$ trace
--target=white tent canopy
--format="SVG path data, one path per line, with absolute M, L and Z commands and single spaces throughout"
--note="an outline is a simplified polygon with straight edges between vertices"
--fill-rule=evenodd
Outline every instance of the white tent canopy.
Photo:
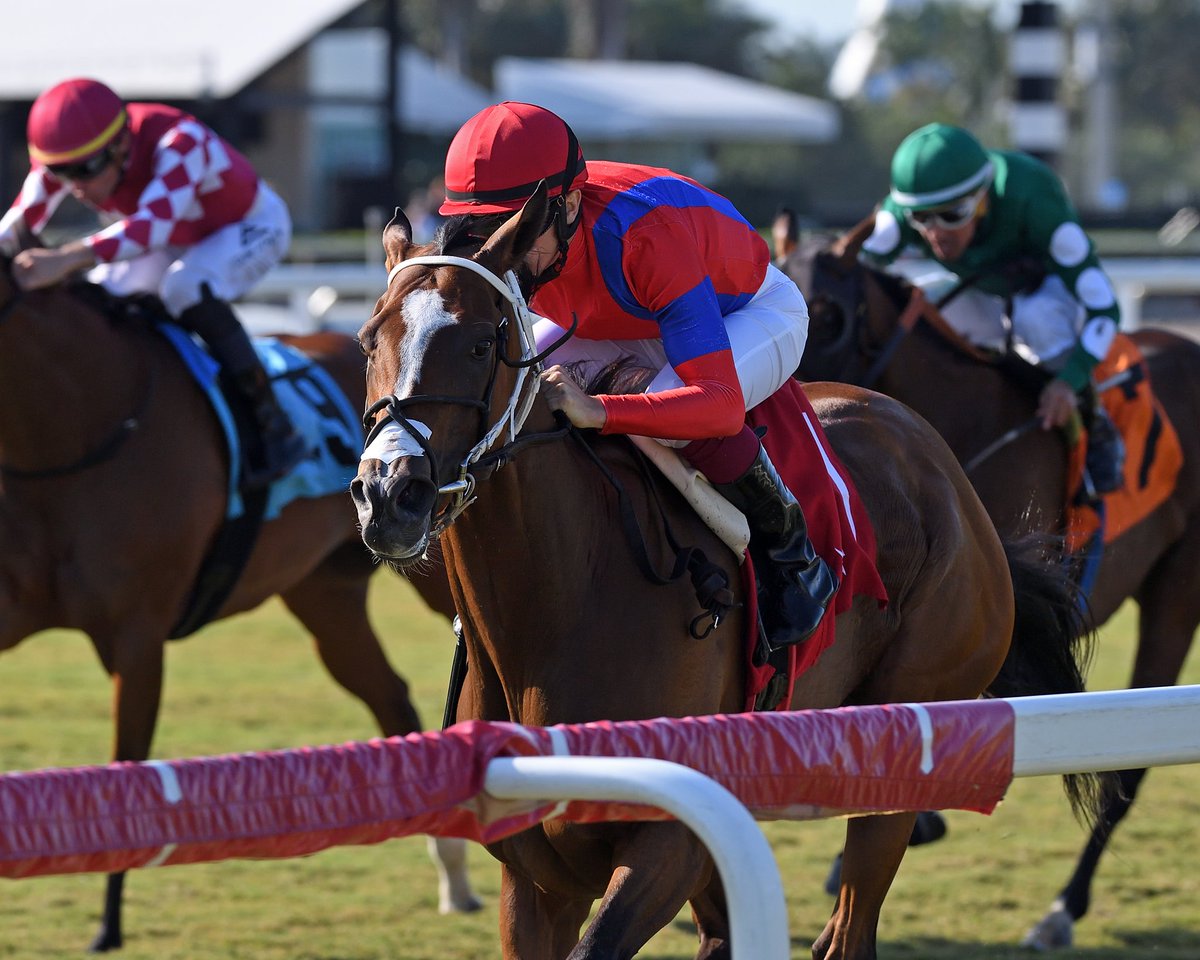
M 398 82 L 402 125 L 408 131 L 451 135 L 470 117 L 493 102 L 492 94 L 415 48 L 408 45 L 401 51 Z M 331 31 L 315 39 L 310 49 L 310 86 L 313 93 L 320 96 L 349 96 L 378 99 L 386 95 L 384 66 L 387 55 L 387 37 L 383 31 L 375 28 Z
M 837 107 L 827 102 L 693 64 L 626 61 L 586 61 L 549 59 L 499 58 L 494 69 L 497 98 L 539 103 L 562 116 L 581 138 L 608 140 L 674 140 L 683 139 L 815 143 L 829 142 L 838 136 L 840 123 Z
M 189 7 L 165 0 L 54 0 L 44 3 L 4 4 L 5 50 L 0 59 L 0 100 L 31 100 L 44 89 L 70 76 L 91 76 L 104 81 L 126 98 L 195 99 L 204 96 L 220 98 L 232 95 L 303 44 L 322 29 L 361 4 L 362 0 L 206 0 L 198 7 Z

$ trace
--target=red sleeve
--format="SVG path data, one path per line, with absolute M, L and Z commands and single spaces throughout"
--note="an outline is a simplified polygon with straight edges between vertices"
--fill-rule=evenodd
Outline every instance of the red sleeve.
M 601 433 L 641 435 L 664 439 L 693 440 L 736 435 L 745 422 L 745 404 L 731 351 L 724 350 L 698 357 L 680 364 L 675 368 L 683 382 L 683 386 L 662 392 L 624 395 L 602 395 L 598 397 L 605 408 L 607 420 Z

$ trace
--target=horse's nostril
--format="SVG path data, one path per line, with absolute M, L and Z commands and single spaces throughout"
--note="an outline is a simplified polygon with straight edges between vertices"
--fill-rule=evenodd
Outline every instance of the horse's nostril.
M 360 503 L 365 502 L 365 484 L 361 479 L 356 477 L 350 484 L 350 495 L 354 501 Z

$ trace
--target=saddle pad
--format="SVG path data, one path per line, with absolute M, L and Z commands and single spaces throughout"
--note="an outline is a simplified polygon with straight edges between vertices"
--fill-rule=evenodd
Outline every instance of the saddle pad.
M 330 375 L 307 355 L 273 338 L 254 338 L 255 349 L 272 382 L 277 399 L 307 443 L 308 455 L 299 465 L 271 486 L 263 519 L 274 519 L 292 500 L 344 493 L 356 474 L 364 437 L 358 416 Z M 243 514 L 243 503 L 236 479 L 240 474 L 241 445 L 234 419 L 217 379 L 219 366 L 195 338 L 177 325 L 161 324 L 157 327 L 175 348 L 193 377 L 203 390 L 221 426 L 229 450 L 230 464 L 226 518 L 234 518 Z
M 1124 440 L 1126 451 L 1123 488 L 1102 496 L 1102 506 L 1073 495 L 1068 504 L 1066 546 L 1069 553 L 1083 549 L 1102 527 L 1102 543 L 1108 544 L 1148 515 L 1172 493 L 1182 464 L 1182 452 L 1178 436 L 1166 413 L 1153 395 L 1148 370 L 1140 350 L 1128 336 L 1118 334 L 1106 359 L 1095 369 L 1094 379 L 1100 383 L 1119 373 L 1140 366 L 1142 375 L 1136 382 L 1106 390 L 1102 397 L 1106 409 Z M 1080 442 L 1072 450 L 1069 466 L 1070 473 L 1068 489 L 1074 493 L 1081 489 L 1086 447 Z
M 871 596 L 882 608 L 889 598 L 875 566 L 876 544 L 872 525 L 848 473 L 838 460 L 801 385 L 793 380 L 747 414 L 747 423 L 753 428 L 766 428 L 763 444 L 780 475 L 802 507 L 814 547 L 839 578 L 839 586 L 817 631 L 803 643 L 790 648 L 788 690 L 778 709 L 787 709 L 796 677 L 808 670 L 835 640 L 835 617 L 849 608 L 855 596 Z M 772 665 L 757 666 L 753 663 L 755 619 L 750 617 L 751 633 L 747 647 L 748 681 L 746 710 L 753 709 L 754 699 L 776 672 Z

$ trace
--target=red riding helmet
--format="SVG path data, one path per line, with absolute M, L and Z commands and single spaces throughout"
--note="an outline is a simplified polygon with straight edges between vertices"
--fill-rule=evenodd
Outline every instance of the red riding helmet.
M 588 180 L 582 151 L 572 130 L 559 116 L 544 108 L 523 102 L 507 101 L 484 109 L 465 123 L 455 136 L 448 150 L 445 167 L 446 201 L 438 208 L 442 215 L 503 213 L 519 210 L 541 181 L 548 178 L 550 198 L 565 194 Z
M 46 166 L 77 163 L 97 154 L 111 143 L 126 125 L 125 103 L 110 88 L 96 80 L 78 78 L 65 81 L 46 90 L 35 100 L 29 115 L 27 127 L 28 151 L 32 159 Z

